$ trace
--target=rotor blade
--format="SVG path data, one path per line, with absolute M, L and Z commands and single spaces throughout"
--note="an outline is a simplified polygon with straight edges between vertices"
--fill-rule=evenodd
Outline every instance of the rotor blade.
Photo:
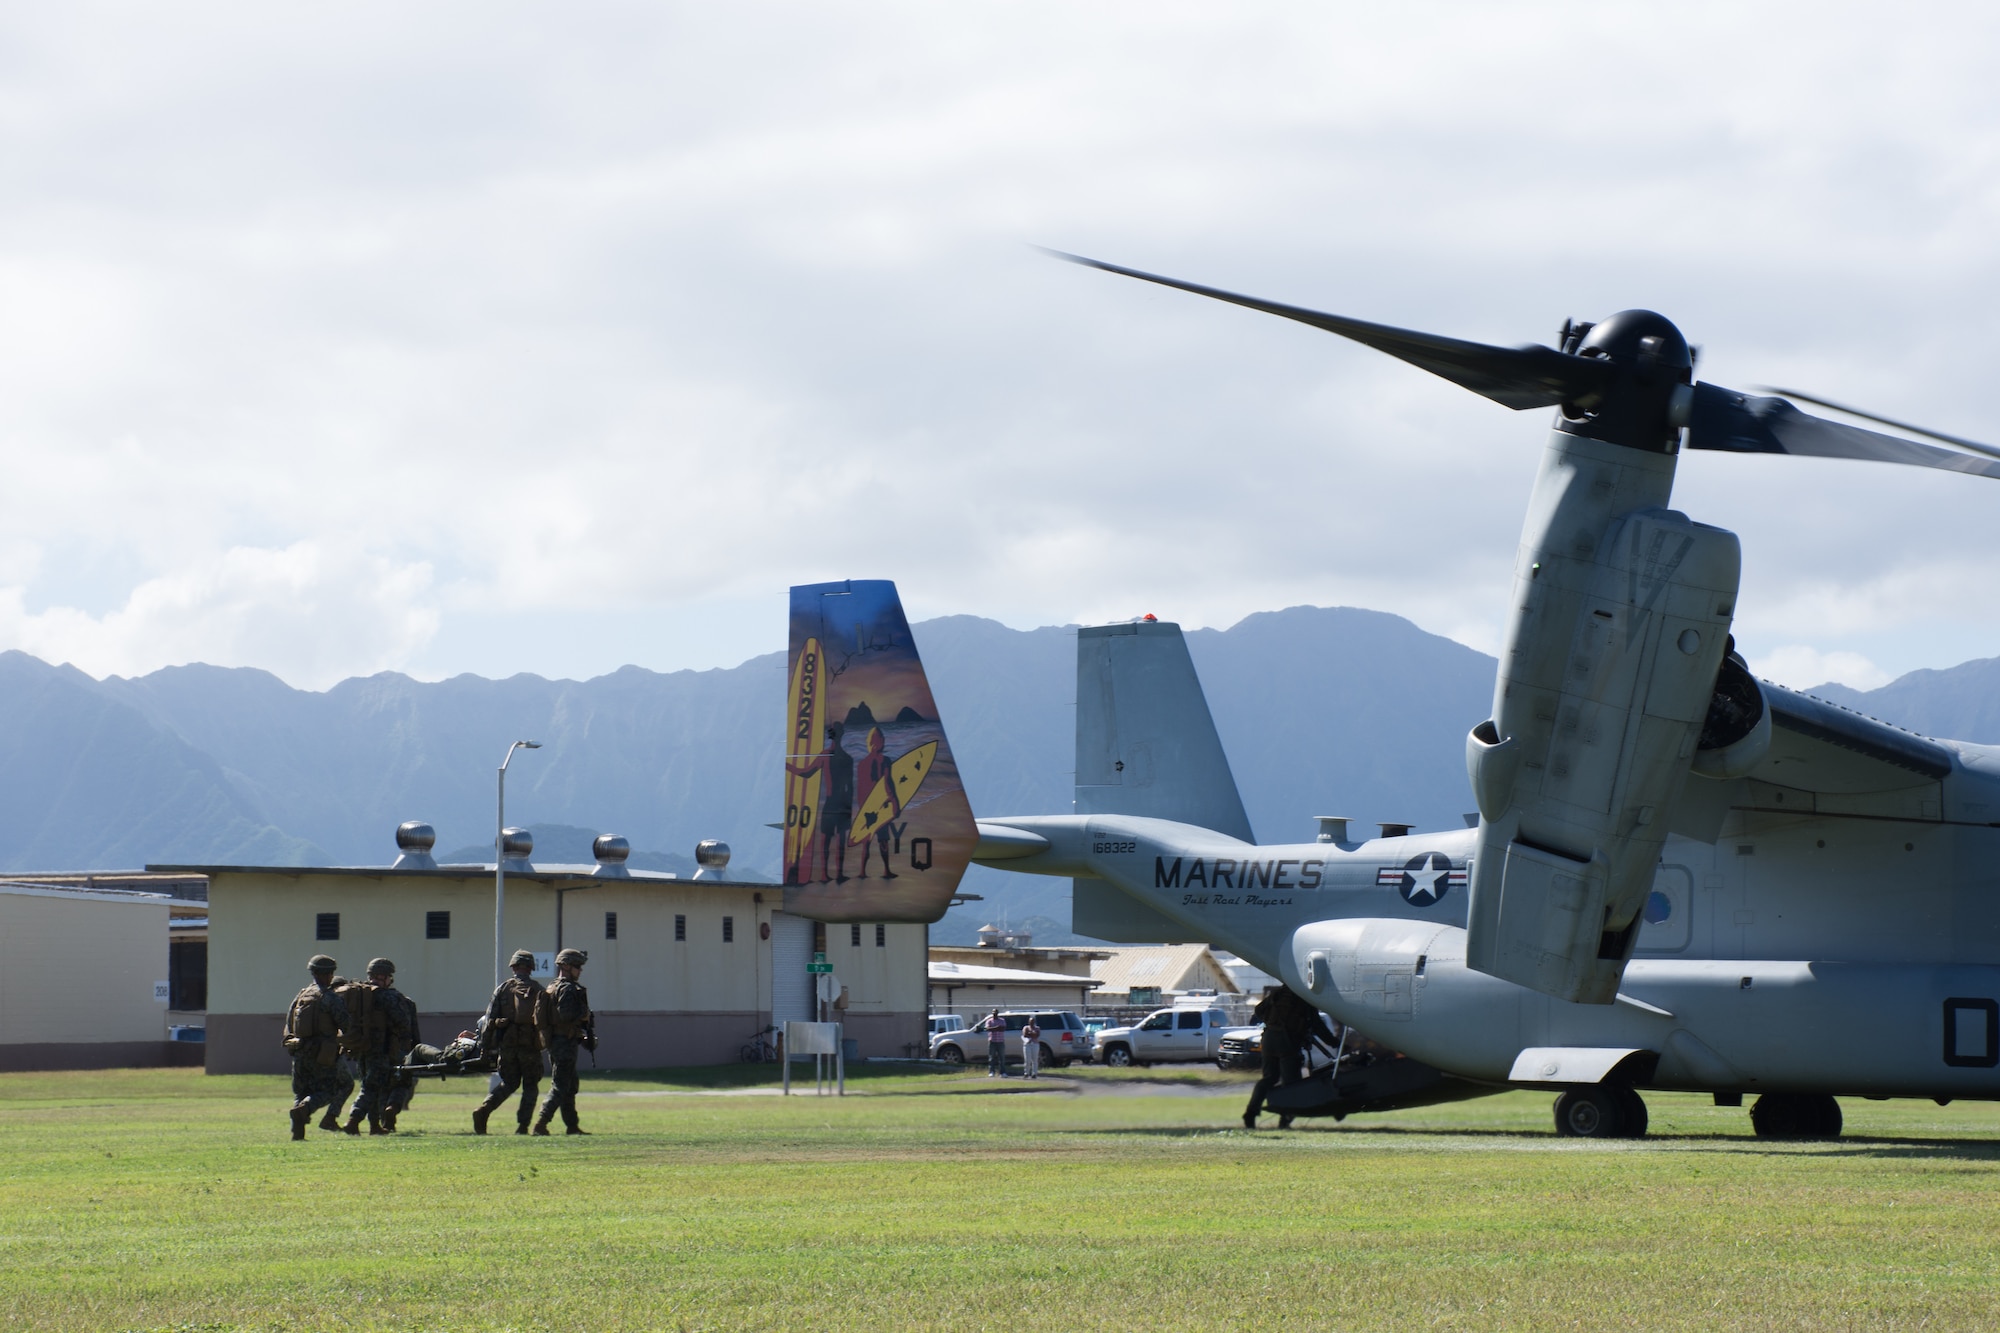
M 2000 461 L 1903 439 L 1805 414 L 1781 397 L 1751 397 L 1712 384 L 1695 384 L 1688 428 L 1688 447 L 1694 449 L 1870 460 L 1926 467 L 2000 479 Z
M 1301 322 L 1352 340 L 1402 360 L 1513 409 L 1522 410 L 1587 399 L 1605 389 L 1616 371 L 1609 361 L 1578 356 L 1540 345 L 1504 348 L 1392 327 L 1267 301 L 1128 268 L 1056 250 L 1046 250 L 1052 256 L 1073 263 L 1197 294 Z
M 1940 432 L 1854 408 L 1822 398 L 1792 390 L 1768 386 L 1758 386 L 1762 392 L 1780 395 L 1953 445 L 1995 458 L 2000 458 L 2000 448 L 1980 442 Z

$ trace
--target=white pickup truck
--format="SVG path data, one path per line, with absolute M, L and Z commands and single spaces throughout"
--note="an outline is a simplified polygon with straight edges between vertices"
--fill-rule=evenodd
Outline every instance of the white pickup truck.
M 1161 1062 L 1215 1061 L 1228 1020 L 1222 1009 L 1181 1007 L 1156 1011 L 1134 1026 L 1102 1029 L 1094 1039 L 1095 1060 L 1112 1067 Z

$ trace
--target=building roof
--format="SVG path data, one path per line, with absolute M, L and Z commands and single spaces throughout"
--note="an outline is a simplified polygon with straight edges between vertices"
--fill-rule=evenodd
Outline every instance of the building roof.
M 451 879 L 490 878 L 497 872 L 494 863 L 476 864 L 445 864 L 430 868 L 399 868 L 387 866 L 213 865 L 148 865 L 148 872 L 164 874 L 196 874 L 206 876 L 225 874 L 256 874 L 294 877 L 315 876 L 353 876 L 377 878 Z M 620 876 L 598 875 L 596 864 L 535 863 L 530 870 L 507 868 L 507 879 L 546 883 L 565 882 L 572 887 L 583 887 L 575 881 L 602 884 L 652 883 L 757 890 L 782 889 L 779 885 L 704 877 L 682 877 L 670 872 L 631 870 Z
M 933 961 L 928 964 L 929 980 L 935 984 L 974 984 L 991 985 L 1002 984 L 1096 988 L 1100 983 L 1090 978 L 1046 972 Z
M 1108 992 L 1128 992 L 1135 987 L 1156 987 L 1163 991 L 1181 991 L 1211 987 L 1232 994 L 1238 989 L 1225 968 L 1212 956 L 1206 943 L 1109 948 L 1110 957 L 1092 964 L 1092 974 Z

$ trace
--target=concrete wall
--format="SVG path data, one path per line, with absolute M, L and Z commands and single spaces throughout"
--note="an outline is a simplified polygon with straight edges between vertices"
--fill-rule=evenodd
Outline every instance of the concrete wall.
M 282 1072 L 289 1068 L 279 1042 L 284 1011 L 307 980 L 306 961 L 316 951 L 336 957 L 344 974 L 358 977 L 371 956 L 386 956 L 398 964 L 397 986 L 418 1003 L 425 1040 L 441 1043 L 483 1012 L 493 987 L 493 883 L 490 874 L 343 874 L 308 870 L 224 869 L 211 872 L 208 1067 L 211 1073 Z M 783 905 L 777 888 L 693 880 L 588 880 L 508 876 L 505 947 L 550 952 L 556 947 L 556 889 L 563 886 L 563 944 L 589 953 L 584 979 L 599 1019 L 598 1067 L 633 1068 L 729 1062 L 771 1017 L 771 947 L 762 928 Z M 874 924 L 866 924 L 860 948 L 845 925 L 827 926 L 829 960 L 848 993 L 847 1027 L 865 1055 L 897 1055 L 924 1036 L 925 927 L 888 924 L 883 947 L 874 946 Z M 425 940 L 426 912 L 451 912 L 451 939 Z M 341 913 L 341 940 L 316 940 L 315 920 L 321 912 Z M 617 914 L 617 938 L 606 938 L 606 912 Z M 686 917 L 686 939 L 674 939 L 675 916 Z M 733 920 L 732 941 L 721 938 L 725 915 Z
M 155 984 L 167 980 L 168 906 L 167 899 L 0 885 L 0 1070 L 97 1068 L 199 1062 L 199 1047 L 176 1049 L 167 1040 L 166 1001 L 155 997 Z

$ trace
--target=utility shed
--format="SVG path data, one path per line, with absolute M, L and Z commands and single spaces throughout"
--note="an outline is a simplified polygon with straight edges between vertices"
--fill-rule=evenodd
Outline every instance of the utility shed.
M 629 871 L 612 877 L 591 866 L 510 867 L 506 876 L 504 949 L 535 952 L 545 980 L 559 943 L 590 955 L 583 977 L 599 1020 L 598 1068 L 637 1068 L 734 1062 L 756 1033 L 771 1023 L 817 1016 L 809 965 L 814 950 L 825 951 L 844 992 L 844 1007 L 833 1013 L 864 1056 L 894 1056 L 925 1039 L 925 926 L 908 924 L 826 925 L 783 912 L 780 887 Z M 370 957 L 387 956 L 398 966 L 396 986 L 417 1003 L 423 1038 L 436 1043 L 475 1023 L 495 985 L 493 865 L 425 868 L 155 867 L 208 878 L 207 1070 L 212 1073 L 283 1072 L 282 1023 L 292 998 L 308 982 L 307 959 L 320 951 L 337 958 L 342 975 L 360 977 Z
M 200 1046 L 176 1048 L 167 1039 L 169 898 L 161 894 L 63 888 L 0 882 L 0 1070 L 79 1069 L 199 1062 Z

